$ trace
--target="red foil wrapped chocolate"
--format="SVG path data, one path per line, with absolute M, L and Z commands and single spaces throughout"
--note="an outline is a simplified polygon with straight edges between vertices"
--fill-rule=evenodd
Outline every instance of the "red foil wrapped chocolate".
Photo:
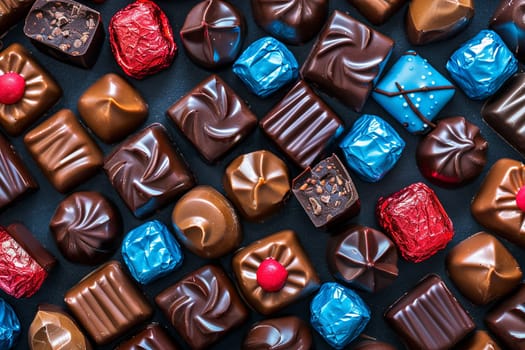
M 417 263 L 427 259 L 445 247 L 454 235 L 453 224 L 433 190 L 423 183 L 414 183 L 393 194 L 386 198 L 382 197 L 378 200 L 376 211 L 380 225 L 393 239 L 405 259 Z
M 153 2 L 149 0 L 137 0 L 119 11 L 112 18 L 109 25 L 110 44 L 115 59 L 125 73 L 133 78 L 142 79 L 167 68 L 172 64 L 178 49 L 174 41 L 172 28 L 165 13 Z

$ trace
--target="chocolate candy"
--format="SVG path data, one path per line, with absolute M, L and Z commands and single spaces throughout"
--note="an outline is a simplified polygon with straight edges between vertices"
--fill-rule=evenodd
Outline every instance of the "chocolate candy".
M 122 257 L 130 272 L 133 278 L 140 283 L 145 284 L 149 283 L 177 269 L 182 265 L 183 259 L 183 254 L 179 245 L 167 227 L 159 221 L 153 220 L 145 223 L 135 228 L 128 232 L 123 241 L 121 251 Z
M 396 348 L 391 345 L 390 344 L 378 341 L 369 340 L 365 340 L 360 342 L 355 346 L 350 349 L 353 350 L 396 350 Z
M 392 169 L 400 158 L 405 146 L 405 142 L 393 128 L 388 123 L 378 116 L 372 115 L 364 115 L 356 120 L 348 134 L 340 141 L 339 146 L 343 152 L 348 165 L 362 179 L 369 182 L 376 182 L 382 179 L 388 171 Z
M 206 349 L 228 332 L 244 323 L 248 316 L 248 312 L 237 293 L 235 288 L 221 268 L 211 265 L 207 265 L 190 274 L 156 296 L 155 301 L 166 317 L 192 349 Z
M 520 61 L 525 60 L 525 19 L 524 6 L 525 2 L 522 0 L 504 0 L 499 4 L 490 20 L 489 27 L 499 34 L 508 47 Z
M 403 339 L 408 349 L 423 349 L 434 350 L 451 348 L 466 336 L 470 332 L 476 328 L 472 319 L 455 298 L 439 276 L 432 274 L 422 280 L 412 289 L 406 293 L 386 310 L 384 317 L 391 326 Z
M 208 69 L 216 68 L 227 64 L 233 62 L 241 50 L 244 37 L 244 19 L 242 15 L 234 6 L 227 2 L 220 0 L 204 0 L 193 7 L 188 14 L 180 31 L 181 39 L 187 54 L 194 62 Z
M 317 41 L 301 69 L 301 74 L 303 78 L 313 83 L 325 92 L 336 97 L 341 101 L 358 112 L 362 109 L 377 79 L 380 75 L 390 56 L 394 43 L 392 39 L 374 30 L 340 11 L 336 10 L 325 25 Z
M 284 201 L 288 196 L 290 189 L 290 184 L 287 167 L 283 161 L 272 153 L 264 150 L 261 150 L 239 156 L 229 164 L 225 171 L 223 179 L 223 185 L 228 197 L 235 205 L 237 209 L 246 219 L 251 220 L 259 221 L 271 215 L 281 207 Z
M 473 302 L 476 304 L 487 304 L 511 292 L 520 283 L 522 276 L 519 264 L 508 250 L 493 236 L 484 232 L 480 232 L 461 242 L 449 251 L 446 262 L 448 273 L 458 289 Z
M 24 137 L 24 142 L 31 155 L 50 182 L 58 191 L 63 193 L 82 183 L 95 174 L 103 163 L 103 154 L 99 148 L 79 122 L 71 110 L 62 109 L 27 133 Z
M 349 284 L 350 286 L 355 287 L 371 292 L 376 292 L 390 285 L 398 277 L 398 269 L 397 264 L 398 256 L 396 248 L 391 240 L 382 233 L 372 228 L 359 225 L 346 228 L 343 232 L 331 237 L 328 244 L 326 253 L 328 266 L 331 272 L 337 279 Z
M 482 171 L 486 163 L 488 143 L 480 133 L 480 129 L 475 125 L 466 120 L 464 117 L 453 117 L 440 120 L 435 128 L 419 142 L 416 152 L 416 158 L 418 166 L 422 174 L 429 180 L 438 185 L 445 187 L 459 187 L 475 179 Z
M 174 41 L 172 28 L 166 15 L 155 2 L 148 0 L 137 0 L 114 14 L 109 24 L 109 39 L 111 48 L 116 61 L 126 74 L 139 80 L 166 69 L 171 65 L 177 52 L 177 47 Z
M 453 225 L 445 210 L 433 190 L 421 182 L 412 184 L 389 196 L 379 198 L 376 208 L 377 217 L 380 225 L 393 239 L 404 258 L 412 262 L 420 262 L 427 259 L 445 247 L 454 235 Z
M 471 209 L 472 214 L 477 221 L 491 231 L 512 242 L 522 247 L 525 247 L 525 226 L 524 222 L 525 200 L 525 165 L 518 161 L 504 158 L 497 161 L 488 172 L 486 177 L 477 193 L 472 200 Z
M 286 43 L 298 45 L 306 43 L 318 33 L 324 22 L 328 12 L 328 0 L 295 0 L 287 1 L 284 7 L 282 3 L 266 0 L 251 0 L 253 18 L 260 27 L 273 36 Z
M 422 57 L 413 51 L 406 51 L 377 85 L 373 92 L 372 97 L 402 125 L 410 132 L 415 134 L 424 133 L 429 126 L 433 125 L 432 121 L 437 115 L 452 98 L 455 93 L 455 87 L 442 75 Z
M 262 314 L 267 315 L 277 312 L 284 307 L 309 294 L 319 287 L 320 280 L 302 247 L 294 231 L 285 230 L 273 234 L 255 242 L 240 250 L 233 256 L 232 266 L 239 288 L 247 302 L 257 311 Z M 280 288 L 273 288 L 270 283 L 278 283 Z M 284 275 L 281 271 L 286 270 Z M 270 259 L 270 266 L 267 265 Z
M 177 237 L 186 248 L 195 254 L 203 258 L 213 259 L 218 258 L 237 248 L 242 240 L 242 234 L 240 222 L 233 207 L 223 195 L 213 188 L 209 186 L 198 186 L 186 193 L 176 204 L 172 213 L 172 221 Z
M 454 81 L 460 86 L 465 94 L 470 98 L 476 100 L 482 100 L 494 94 L 505 82 L 509 78 L 518 71 L 518 62 L 497 33 L 491 30 L 482 30 L 475 36 L 462 45 L 461 47 L 452 54 L 447 62 L 446 67 Z
M 310 329 L 300 318 L 293 316 L 288 316 L 260 321 L 251 327 L 243 342 L 242 347 L 243 350 L 266 350 L 270 349 L 281 350 L 291 349 L 298 350 L 310 350 L 312 347 L 312 337 Z
M 313 91 L 302 79 L 297 83 L 277 105 L 260 121 L 260 127 L 271 140 L 275 142 L 282 151 L 300 167 L 305 168 L 311 165 L 323 152 L 330 142 L 343 131 L 343 123 L 338 117 Z
M 148 106 L 138 91 L 118 75 L 110 73 L 103 76 L 88 88 L 81 96 L 78 101 L 77 107 L 80 115 L 83 119 L 88 127 L 101 139 L 107 143 L 111 143 L 121 140 L 135 130 L 145 121 L 148 114 Z
M 482 331 L 478 330 L 472 335 L 468 338 L 461 342 L 457 347 L 458 349 L 471 350 L 501 350 L 497 343 L 490 337 L 486 331 Z
M 406 0 L 348 0 L 367 20 L 376 25 L 380 25 L 387 21 L 387 20 L 405 4 Z
M 293 180 L 292 191 L 310 219 L 315 227 L 325 228 L 343 221 L 358 214 L 360 210 L 360 200 L 355 186 L 348 172 L 337 156 L 334 154 L 311 167 L 306 169 Z
M 165 129 L 160 123 L 154 123 L 127 139 L 113 150 L 111 154 L 106 157 L 104 164 L 104 169 L 111 183 L 135 216 L 140 218 L 148 215 L 170 202 L 194 185 L 194 178 L 184 161 L 173 146 Z
M 24 33 L 38 49 L 59 60 L 86 68 L 92 67 L 97 59 L 105 36 L 104 29 L 100 13 L 78 2 L 71 0 L 36 0 L 30 10 L 25 20 Z
M 87 338 L 81 331 L 75 321 L 58 306 L 47 304 L 42 304 L 38 306 L 38 310 L 29 328 L 28 332 L 29 348 L 32 350 L 60 350 L 69 348 L 77 350 L 91 350 L 92 348 Z
M 150 324 L 143 330 L 134 336 L 129 340 L 122 343 L 115 349 L 117 350 L 178 350 L 178 348 L 170 337 L 163 328 L 163 327 L 158 324 Z
M 144 296 L 129 277 L 125 274 L 119 262 L 115 261 L 110 261 L 84 277 L 79 283 L 66 292 L 64 299 L 66 305 L 97 345 L 103 345 L 109 343 L 152 316 L 153 310 Z
M 8 350 L 12 348 L 16 343 L 19 336 L 21 332 L 21 327 L 20 322 L 14 310 L 4 299 L 0 298 L 0 348 Z
M 34 2 L 34 0 L 28 0 L 10 1 L 4 0 L 0 2 L 0 37 L 3 37 L 8 31 L 12 27 L 19 21 L 23 19 L 27 14 L 29 10 Z
M 207 161 L 213 163 L 223 156 L 238 143 L 244 139 L 252 130 L 256 126 L 257 120 L 255 116 L 241 98 L 217 75 L 212 75 L 199 84 L 195 88 L 169 108 L 167 112 L 169 118 L 173 121 Z
M 313 299 L 310 306 L 311 315 L 310 320 L 312 326 L 324 339 L 328 344 L 337 349 L 342 349 L 358 336 L 362 332 L 369 321 L 371 316 L 370 310 L 358 294 L 353 291 L 334 282 L 328 282 L 323 284 L 318 292 Z
M 431 0 L 413 0 L 410 3 L 405 22 L 407 35 L 410 42 L 415 45 L 423 45 L 449 38 L 464 30 L 468 25 L 474 15 L 474 0 L 457 0 L 453 1 Z
M 19 99 L 7 101 L 0 101 L 0 124 L 11 136 L 17 136 L 55 104 L 62 95 L 62 91 L 59 85 L 47 71 L 39 65 L 26 49 L 19 44 L 15 43 L 0 52 L 0 90 L 7 92 L 12 90 L 12 85 L 5 87 L 2 77 L 10 73 L 23 78 L 24 82 L 24 92 Z M 8 104 L 4 102 L 15 102 Z
M 285 85 L 295 80 L 298 75 L 298 64 L 292 52 L 290 52 L 286 46 L 277 40 L 271 37 L 264 37 L 250 44 L 236 61 L 233 66 L 233 71 L 250 89 L 253 93 L 262 98 L 269 96 Z

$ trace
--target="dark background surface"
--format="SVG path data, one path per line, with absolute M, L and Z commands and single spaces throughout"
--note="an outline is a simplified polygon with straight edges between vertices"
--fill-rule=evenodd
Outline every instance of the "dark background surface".
M 506 157 L 522 160 L 520 156 L 482 122 L 480 115 L 481 102 L 471 101 L 459 89 L 455 96 L 438 117 L 461 115 L 481 127 L 482 133 L 489 142 L 488 163 L 482 175 L 473 183 L 460 189 L 448 190 L 432 185 L 454 224 L 455 236 L 447 248 L 424 262 L 415 264 L 400 260 L 400 275 L 393 285 L 376 294 L 358 291 L 372 310 L 372 318 L 364 333 L 402 348 L 402 344 L 383 320 L 383 312 L 387 307 L 428 273 L 438 273 L 473 317 L 479 329 L 484 329 L 483 318 L 489 307 L 477 307 L 461 296 L 446 274 L 444 260 L 447 251 L 462 240 L 483 229 L 470 214 L 470 202 L 490 166 L 499 158 Z M 149 104 L 150 112 L 144 126 L 159 121 L 165 125 L 196 176 L 199 184 L 209 184 L 224 193 L 221 182 L 225 167 L 238 155 L 260 149 L 268 149 L 285 158 L 263 134 L 258 128 L 221 161 L 214 165 L 206 164 L 192 146 L 166 117 L 165 110 L 211 73 L 193 64 L 185 54 L 178 34 L 188 11 L 198 2 L 194 0 L 163 0 L 157 2 L 167 15 L 173 27 L 179 48 L 178 55 L 170 69 L 140 81 L 127 79 L 138 89 Z M 94 268 L 69 263 L 59 253 L 49 232 L 48 224 L 58 203 L 66 196 L 57 192 L 45 178 L 27 152 L 21 137 L 9 138 L 40 184 L 38 191 L 0 213 L 0 225 L 7 225 L 16 220 L 24 222 L 41 242 L 56 256 L 59 262 L 37 294 L 28 299 L 15 300 L 0 291 L 0 296 L 5 298 L 14 308 L 22 322 L 23 332 L 15 349 L 27 349 L 27 330 L 35 314 L 37 305 L 44 302 L 63 306 L 63 294 Z M 84 0 L 87 5 L 101 11 L 106 32 L 106 39 L 96 65 L 90 70 L 81 69 L 55 60 L 41 53 L 23 36 L 21 22 L 3 38 L 4 47 L 14 42 L 19 42 L 31 51 L 41 64 L 49 70 L 63 88 L 64 96 L 47 116 L 63 108 L 69 108 L 76 112 L 76 104 L 79 97 L 90 85 L 106 73 L 113 72 L 124 75 L 112 56 L 107 37 L 107 27 L 113 13 L 126 5 L 126 1 L 110 0 L 100 5 Z M 407 147 L 394 169 L 380 182 L 373 184 L 366 183 L 354 178 L 362 203 L 361 213 L 352 222 L 378 228 L 374 210 L 377 199 L 394 192 L 414 182 L 425 181 L 418 170 L 415 161 L 415 149 L 420 138 L 407 132 L 370 98 L 362 113 L 377 114 L 389 122 L 406 141 Z M 243 220 L 244 239 L 242 245 L 283 229 L 294 229 L 323 281 L 333 281 L 325 261 L 325 246 L 330 233 L 316 230 L 292 195 L 282 211 L 262 223 L 249 223 Z M 414 48 L 439 71 L 450 78 L 444 66 L 449 55 L 464 42 L 486 27 L 498 0 L 475 1 L 476 13 L 471 25 L 456 37 L 447 41 Z M 186 251 L 184 264 L 179 270 L 142 288 L 151 302 L 158 293 L 188 273 L 207 263 L 220 264 L 231 275 L 231 254 L 217 261 L 206 261 Z M 250 106 L 260 120 L 286 92 L 286 87 L 264 101 L 251 93 L 232 72 L 229 66 L 217 72 Z M 144 222 L 134 217 L 111 186 L 102 170 L 98 174 L 74 190 L 97 190 L 110 198 L 118 207 L 124 218 L 124 233 Z M 404 28 L 407 5 L 384 25 L 376 28 L 395 39 L 396 44 L 387 69 L 411 46 L 406 39 Z M 263 317 L 253 312 L 243 327 L 230 333 L 212 348 L 216 349 L 238 349 L 250 325 Z M 243 48 L 266 34 L 253 22 L 249 0 L 231 0 L 245 15 L 248 26 Z M 347 130 L 359 115 L 334 99 L 322 93 L 322 97 L 344 121 Z M 279 312 L 276 316 L 295 314 L 308 321 L 311 296 Z M 330 13 L 335 9 L 340 9 L 367 23 L 359 13 L 344 0 L 331 0 Z M 315 39 L 302 46 L 289 46 L 301 66 Z M 147 219 L 158 219 L 170 226 L 172 204 Z M 525 254 L 516 246 L 505 241 L 506 245 L 524 267 Z M 317 350 L 330 348 L 317 333 L 312 331 Z M 154 320 L 166 326 L 168 322 L 156 307 Z M 137 331 L 141 326 L 118 341 L 100 349 L 110 349 Z M 105 153 L 109 153 L 114 146 L 104 144 L 93 135 Z M 293 178 L 301 171 L 287 160 Z M 168 326 L 169 331 L 181 346 L 184 341 Z M 120 252 L 113 257 L 121 261 Z

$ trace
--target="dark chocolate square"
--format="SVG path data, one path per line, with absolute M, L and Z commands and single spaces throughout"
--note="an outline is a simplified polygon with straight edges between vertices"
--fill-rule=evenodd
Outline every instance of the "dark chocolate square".
M 405 4 L 406 0 L 347 0 L 352 5 L 365 17 L 372 23 L 376 25 L 380 25 L 387 21 L 387 20 Z

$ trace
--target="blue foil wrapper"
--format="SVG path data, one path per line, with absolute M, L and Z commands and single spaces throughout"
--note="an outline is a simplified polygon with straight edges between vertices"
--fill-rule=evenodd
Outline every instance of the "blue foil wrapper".
M 21 326 L 18 318 L 11 306 L 4 300 L 0 298 L 0 349 L 11 349 L 14 345 L 16 343 L 17 339 L 21 332 Z
M 165 224 L 156 220 L 145 223 L 130 231 L 125 237 L 123 241 L 121 251 L 123 259 L 131 274 L 139 283 L 146 284 L 165 275 L 179 267 L 182 263 L 183 259 L 183 255 L 180 246 Z
M 336 349 L 342 349 L 358 336 L 366 326 L 370 319 L 370 311 L 368 307 L 360 297 L 352 290 L 334 282 L 329 282 L 323 284 L 311 303 L 311 323 L 313 328 L 323 336 L 326 342 Z
M 393 127 L 381 118 L 374 115 L 362 115 L 354 124 L 351 130 L 342 140 L 339 145 L 342 150 L 348 165 L 363 181 L 376 182 L 383 178 L 386 173 L 393 168 L 399 159 L 405 146 L 405 142 L 393 128 Z
M 236 61 L 233 66 L 233 71 L 251 90 L 255 94 L 260 97 L 266 97 L 273 93 L 285 85 L 297 79 L 298 75 L 298 64 L 293 54 L 288 50 L 286 46 L 279 41 L 271 37 L 263 37 L 250 45 L 241 55 Z
M 494 94 L 504 83 L 509 78 L 518 71 L 518 61 L 504 43 L 497 33 L 491 30 L 482 30 L 474 37 L 468 41 L 456 51 L 452 55 L 447 62 L 446 67 L 452 77 L 469 98 L 477 100 L 484 99 Z

